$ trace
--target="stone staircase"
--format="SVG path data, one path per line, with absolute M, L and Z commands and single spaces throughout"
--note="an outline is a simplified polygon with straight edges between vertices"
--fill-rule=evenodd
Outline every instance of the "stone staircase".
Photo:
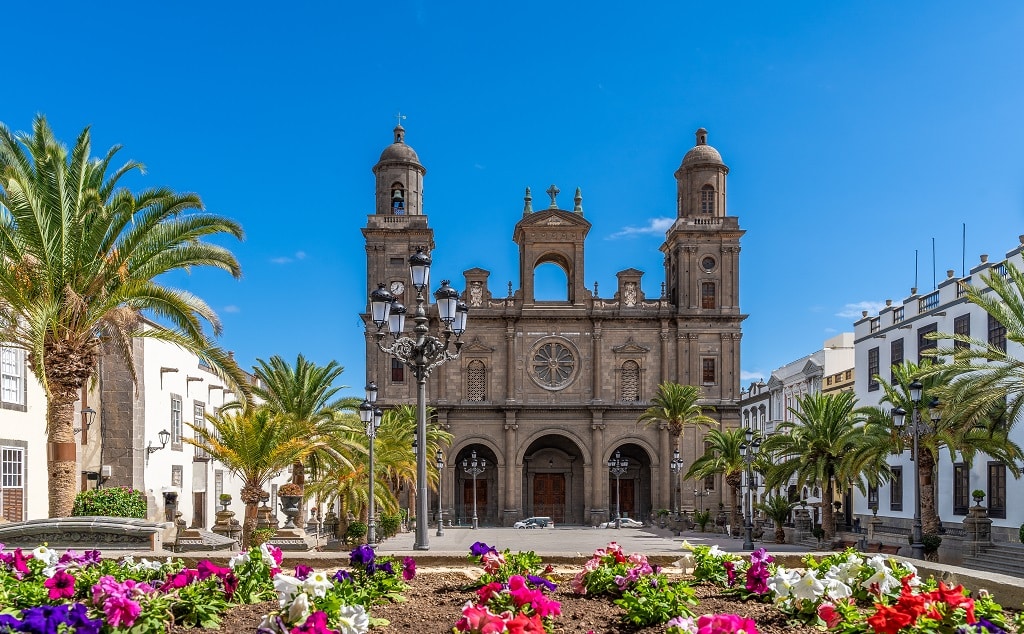
M 1024 578 L 1024 545 L 1013 543 L 1002 542 L 985 547 L 975 555 L 965 555 L 962 564 L 965 567 L 999 573 Z

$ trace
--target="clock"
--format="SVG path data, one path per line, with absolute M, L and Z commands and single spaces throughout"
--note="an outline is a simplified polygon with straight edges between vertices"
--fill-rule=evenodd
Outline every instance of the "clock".
M 390 284 L 390 292 L 397 297 L 403 295 L 405 288 L 404 283 L 400 281 L 395 281 Z

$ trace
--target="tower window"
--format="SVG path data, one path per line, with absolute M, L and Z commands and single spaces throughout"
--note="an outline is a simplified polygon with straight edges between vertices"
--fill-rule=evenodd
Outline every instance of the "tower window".
M 702 383 L 706 385 L 713 385 L 717 383 L 716 360 L 713 358 L 704 358 L 702 361 Z
M 701 213 L 706 214 L 714 214 L 715 210 L 715 190 L 713 186 L 709 184 L 702 187 L 701 192 Z
M 640 371 L 639 364 L 633 360 L 628 360 L 622 365 L 621 372 L 621 377 L 620 400 L 623 402 L 635 402 L 639 401 L 639 383 Z
M 405 215 L 406 212 L 405 201 L 406 203 L 404 187 L 399 183 L 392 184 L 391 193 L 391 205 L 393 215 Z
M 701 287 L 701 305 L 702 309 L 716 309 L 716 286 L 715 282 L 702 282 Z
M 467 396 L 469 401 L 481 402 L 486 400 L 486 371 L 484 363 L 479 360 L 474 360 L 469 363 L 467 370 Z
M 405 367 L 401 361 L 395 358 L 391 358 L 391 378 L 392 382 L 399 383 L 404 382 L 404 371 Z

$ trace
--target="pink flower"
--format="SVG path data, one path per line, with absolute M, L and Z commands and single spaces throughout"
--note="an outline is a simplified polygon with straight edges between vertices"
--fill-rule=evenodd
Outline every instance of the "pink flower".
M 697 621 L 697 634 L 758 634 L 755 621 L 751 619 L 746 618 L 733 614 L 708 614 L 700 617 Z
M 494 551 L 489 551 L 482 556 L 482 564 L 485 571 L 490 574 L 496 573 L 505 562 L 504 557 L 500 554 Z
M 551 616 L 561 616 L 560 603 L 541 594 L 536 597 L 533 603 L 534 612 L 539 616 L 543 618 Z
M 402 572 L 402 576 L 405 581 L 410 581 L 414 579 L 416 574 L 416 561 L 411 557 L 406 557 L 403 559 Z
M 49 599 L 54 600 L 74 597 L 75 591 L 75 578 L 71 575 L 63 571 L 57 571 L 54 576 L 44 581 L 44 586 L 49 589 Z
M 197 565 L 198 580 L 204 580 L 212 576 L 216 576 L 222 579 L 226 577 L 231 572 L 231 568 L 221 567 L 207 560 L 203 560 Z
M 106 599 L 103 604 L 103 609 L 107 622 L 115 628 L 120 626 L 131 627 L 141 612 L 141 606 L 136 602 L 124 596 L 111 596 Z
M 836 611 L 835 606 L 831 603 L 825 602 L 818 606 L 817 614 L 825 623 L 827 628 L 832 629 L 842 620 L 842 616 Z
M 334 631 L 329 629 L 327 625 L 327 614 L 322 611 L 315 611 L 308 617 L 303 625 L 294 627 L 290 630 L 290 634 L 334 634 Z
M 456 631 L 474 634 L 499 634 L 506 630 L 505 620 L 500 616 L 493 614 L 487 607 L 473 605 L 471 601 L 463 607 L 463 616 L 455 625 Z

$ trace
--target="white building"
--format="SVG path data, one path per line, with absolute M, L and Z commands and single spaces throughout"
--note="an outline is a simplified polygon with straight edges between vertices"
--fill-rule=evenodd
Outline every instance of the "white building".
M 228 386 L 194 355 L 166 342 L 148 338 L 135 338 L 133 352 L 138 382 L 133 384 L 129 371 L 114 354 L 101 354 L 94 390 L 85 390 L 76 407 L 76 436 L 81 490 L 97 487 L 127 486 L 147 492 L 150 520 L 166 520 L 165 493 L 177 493 L 177 508 L 188 526 L 211 528 L 221 493 L 233 495 L 232 508 L 241 519 L 240 481 L 221 464 L 182 440 L 194 435 L 187 423 L 204 424 L 206 415 L 218 413 L 224 405 L 237 399 Z M 0 516 L 11 522 L 48 517 L 48 485 L 46 465 L 46 399 L 42 388 L 27 367 L 24 351 L 0 346 L 2 386 L 0 393 Z M 276 489 L 290 477 L 286 470 L 268 484 L 272 508 L 276 508 Z M 164 447 L 160 441 L 160 432 L 166 430 L 171 440 Z M 95 410 L 96 416 L 80 415 L 83 409 Z
M 915 288 L 900 304 L 887 300 L 885 308 L 876 316 L 865 313 L 855 324 L 855 388 L 859 406 L 878 405 L 885 394 L 873 376 L 880 376 L 891 380 L 890 368 L 906 360 L 920 363 L 922 350 L 935 347 L 939 343 L 924 336 L 931 332 L 962 333 L 1004 348 L 1012 356 L 1019 358 L 1024 351 L 1020 345 L 1006 340 L 1005 328 L 979 307 L 969 302 L 960 282 L 987 289 L 980 276 L 987 271 L 1005 275 L 1005 263 L 1010 260 L 1018 267 L 1022 266 L 1023 242 L 1008 252 L 1003 260 L 991 263 L 984 254 L 965 278 L 956 277 L 953 270 L 947 271 L 947 277 L 932 292 L 920 293 Z M 951 461 L 948 451 L 942 451 L 938 463 L 937 508 L 940 519 L 957 526 L 963 519 L 971 502 L 971 490 L 980 489 L 986 492 L 985 503 L 993 520 L 993 536 L 1004 540 L 1017 535 L 1018 528 L 1024 521 L 1024 506 L 1006 504 L 1009 499 L 1021 500 L 1024 490 L 1019 480 L 1014 480 L 1003 464 L 979 453 L 970 466 L 960 461 Z M 886 518 L 886 523 L 910 525 L 914 514 L 914 465 L 908 452 L 891 457 L 890 464 L 896 472 L 892 482 L 878 490 L 872 489 L 867 498 L 857 493 L 854 512 L 867 517 L 872 506 L 877 506 L 879 517 Z M 1024 427 L 1018 425 L 1011 438 L 1019 444 L 1024 444 Z

